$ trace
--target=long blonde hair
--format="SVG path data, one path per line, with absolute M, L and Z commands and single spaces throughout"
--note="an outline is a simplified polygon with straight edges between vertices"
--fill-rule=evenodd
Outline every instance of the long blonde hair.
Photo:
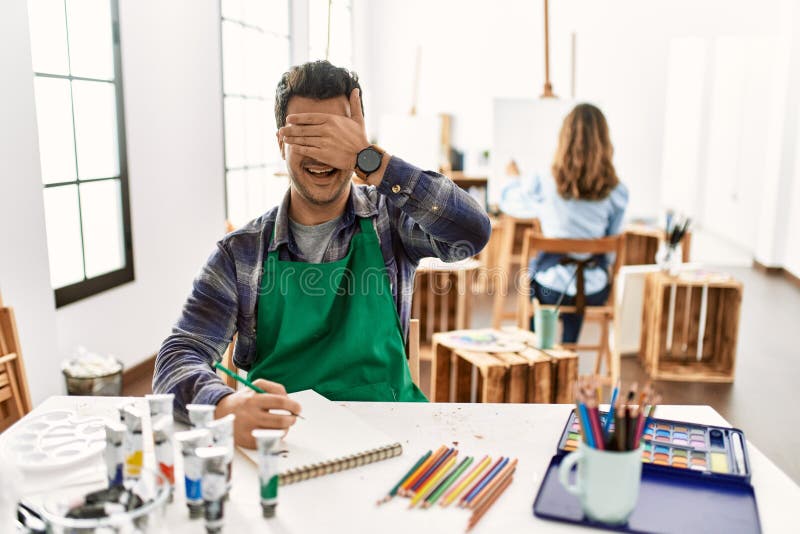
M 560 133 L 558 146 L 552 167 L 552 172 L 559 194 L 566 199 L 600 200 L 606 198 L 619 182 L 612 160 L 613 151 L 607 123 L 601 111 L 596 107 L 586 102 L 576 106 L 565 118 Z

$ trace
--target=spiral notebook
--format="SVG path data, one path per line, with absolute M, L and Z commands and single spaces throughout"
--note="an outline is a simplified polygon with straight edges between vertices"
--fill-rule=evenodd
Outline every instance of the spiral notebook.
M 371 426 L 345 407 L 329 400 L 312 390 L 305 390 L 288 395 L 301 404 L 303 419 L 298 418 L 277 449 L 281 452 L 279 461 L 280 483 L 285 485 L 353 468 L 394 457 L 402 454 L 402 445 L 395 440 Z M 239 447 L 240 451 L 249 459 L 257 464 L 258 456 L 255 450 Z

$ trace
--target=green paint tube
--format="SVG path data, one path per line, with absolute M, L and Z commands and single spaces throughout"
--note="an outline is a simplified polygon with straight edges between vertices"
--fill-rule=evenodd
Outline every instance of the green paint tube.
M 257 429 L 251 432 L 256 441 L 256 448 L 258 452 L 260 493 L 263 518 L 270 518 L 275 516 L 277 503 L 279 478 L 277 455 L 274 451 L 284 434 L 283 430 Z

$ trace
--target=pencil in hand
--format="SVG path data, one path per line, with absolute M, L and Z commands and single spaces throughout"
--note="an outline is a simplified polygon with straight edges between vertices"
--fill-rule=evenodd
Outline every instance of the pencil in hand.
M 220 363 L 216 362 L 213 367 L 221 371 L 235 380 L 241 383 L 249 388 L 255 392 L 263 394 L 267 392 L 258 386 L 254 384 L 250 381 L 240 376 L 224 366 Z M 305 420 L 305 417 L 297 413 L 289 411 L 290 414 L 298 418 Z

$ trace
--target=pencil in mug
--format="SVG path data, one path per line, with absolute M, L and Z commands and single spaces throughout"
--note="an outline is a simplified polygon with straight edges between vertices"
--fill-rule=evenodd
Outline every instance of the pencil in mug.
M 575 401 L 575 412 L 580 428 L 580 435 L 583 442 L 588 444 L 588 429 L 587 425 L 588 421 L 585 421 L 582 409 L 582 403 L 581 396 L 579 388 L 577 379 L 573 385 L 573 394 Z
M 469 456 L 464 458 L 454 471 L 443 480 L 440 483 L 431 493 L 426 499 L 423 504 L 423 508 L 427 508 L 433 505 L 442 495 L 461 475 L 469 466 L 473 462 L 474 458 Z
M 518 460 L 515 459 L 508 464 L 483 488 L 468 505 L 468 508 L 474 509 L 480 506 L 487 496 L 491 495 L 496 488 L 503 483 L 503 481 L 514 473 Z
M 461 480 L 457 484 L 454 488 L 447 492 L 440 504 L 443 508 L 449 506 L 469 485 L 476 478 L 484 471 L 491 462 L 491 458 L 487 455 Z
M 450 456 L 448 460 L 443 464 L 437 470 L 419 489 L 410 502 L 409 508 L 413 508 L 434 489 L 441 479 L 449 473 L 455 464 L 457 452 L 455 454 Z
M 392 499 L 397 493 L 400 487 L 406 480 L 413 475 L 423 462 L 431 456 L 432 452 L 431 450 L 428 450 L 414 465 L 392 488 L 387 494 L 386 496 L 379 500 L 376 504 L 380 505 Z
M 505 491 L 513 480 L 513 476 L 509 476 L 488 499 L 483 505 L 475 510 L 468 523 L 467 531 L 470 531 L 480 520 Z
M 579 406 L 580 414 L 580 418 L 584 432 L 585 441 L 589 447 L 595 448 L 595 441 L 593 435 L 593 429 L 589 417 L 588 410 L 585 403 L 581 402 Z
M 613 389 L 611 399 L 610 398 L 609 410 L 606 416 L 604 427 L 604 434 L 608 436 L 610 428 L 611 423 L 614 417 L 615 404 L 618 396 L 621 385 L 621 381 L 619 379 Z
M 223 372 L 232 378 L 248 387 L 255 392 L 264 394 L 268 392 L 257 386 L 248 380 L 240 376 L 224 366 L 218 362 L 214 364 L 215 368 Z M 292 412 L 288 412 L 292 415 L 301 419 L 306 419 L 302 415 Z
M 416 482 L 439 457 L 447 451 L 447 446 L 442 445 L 417 469 L 413 475 L 409 477 L 406 481 L 402 483 L 398 491 L 401 496 L 408 496 L 411 485 Z

